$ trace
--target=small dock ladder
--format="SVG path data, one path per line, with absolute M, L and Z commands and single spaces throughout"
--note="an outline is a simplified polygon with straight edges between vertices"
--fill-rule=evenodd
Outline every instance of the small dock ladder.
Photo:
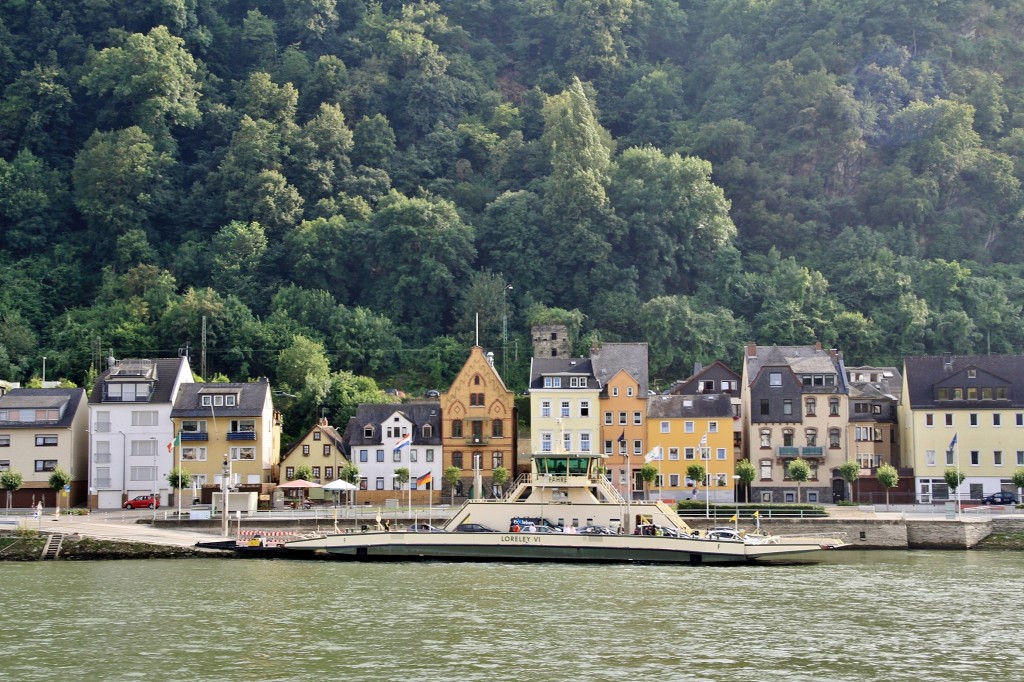
M 47 542 L 44 548 L 43 548 L 40 560 L 53 560 L 57 559 L 59 552 L 61 548 L 64 534 L 54 533 L 49 535 Z

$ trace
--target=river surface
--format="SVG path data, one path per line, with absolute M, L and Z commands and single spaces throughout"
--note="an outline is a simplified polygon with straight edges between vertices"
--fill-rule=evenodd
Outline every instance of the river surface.
M 1024 680 L 1024 640 L 1016 624 L 1024 591 L 1024 552 L 837 551 L 815 564 L 700 567 L 412 563 L 364 564 L 323 561 L 199 559 L 0 563 L 0 680 L 482 680 L 618 680 Z

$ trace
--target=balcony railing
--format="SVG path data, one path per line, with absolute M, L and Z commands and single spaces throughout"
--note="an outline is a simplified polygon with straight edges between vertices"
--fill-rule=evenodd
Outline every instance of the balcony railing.
M 208 441 L 208 434 L 205 432 L 181 432 L 180 435 L 181 441 Z
M 469 445 L 487 445 L 489 442 L 489 438 L 485 436 L 481 435 L 471 435 L 464 440 Z
M 253 431 L 231 431 L 227 433 L 227 441 L 253 441 L 257 440 L 256 433 Z
M 808 446 L 801 448 L 801 456 L 808 457 L 824 457 L 824 451 L 823 447 L 819 446 Z
M 801 450 L 797 447 L 791 446 L 778 446 L 778 456 L 783 457 L 794 457 L 799 456 Z

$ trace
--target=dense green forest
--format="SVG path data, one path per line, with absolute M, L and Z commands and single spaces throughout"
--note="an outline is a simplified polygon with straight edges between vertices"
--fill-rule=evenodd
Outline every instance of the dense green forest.
M 40 375 L 40 356 L 48 356 L 48 376 L 86 385 L 106 357 L 167 356 L 187 347 L 196 369 L 206 319 L 206 375 L 240 380 L 265 375 L 297 399 L 296 411 L 309 416 L 389 385 L 411 391 L 444 386 L 464 360 L 478 313 L 481 344 L 494 349 L 514 388 L 523 389 L 529 351 L 528 319 L 561 310 L 577 323 L 580 348 L 596 340 L 649 340 L 655 385 L 688 375 L 694 362 L 720 358 L 738 367 L 742 343 L 825 344 L 843 349 L 849 363 L 897 364 L 908 354 L 1023 351 L 1024 0 L 458 0 L 412 3 L 348 0 L 6 0 L 0 12 L 0 376 L 24 382 Z

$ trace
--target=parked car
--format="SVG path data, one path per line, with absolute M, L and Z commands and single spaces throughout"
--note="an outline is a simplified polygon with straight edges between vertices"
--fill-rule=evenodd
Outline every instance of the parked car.
M 727 527 L 721 527 L 719 528 L 709 528 L 706 533 L 707 539 L 723 541 L 742 541 L 742 538 L 736 529 Z
M 414 523 L 409 526 L 408 529 L 409 532 L 447 532 L 442 529 L 431 525 L 427 523 Z
M 581 527 L 575 531 L 579 534 L 610 535 L 614 535 L 617 533 L 607 526 L 591 525 Z
M 993 504 L 1001 505 L 1004 504 L 1016 504 L 1018 500 L 1015 494 L 1011 492 L 1000 491 L 984 497 L 982 503 L 986 505 Z
M 134 509 L 145 508 L 154 509 L 159 507 L 159 499 L 151 495 L 141 495 L 125 502 L 124 507 L 126 509 Z
M 537 525 L 527 524 L 522 527 L 520 532 L 527 533 L 558 533 L 559 531 L 552 527 L 544 525 Z
M 456 526 L 455 531 L 458 532 L 498 532 L 493 529 L 477 523 L 464 523 Z

